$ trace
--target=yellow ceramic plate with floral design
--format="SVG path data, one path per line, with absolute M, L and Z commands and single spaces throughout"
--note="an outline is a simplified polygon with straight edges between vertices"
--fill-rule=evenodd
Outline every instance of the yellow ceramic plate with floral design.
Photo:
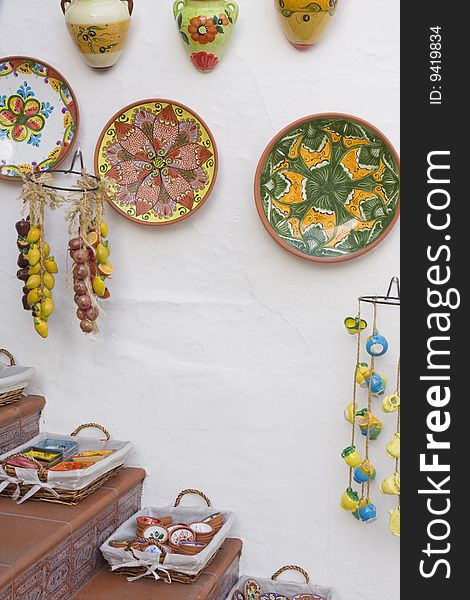
M 36 59 L 27 57 L 0 58 L 0 179 L 21 181 L 22 174 L 34 171 L 46 171 L 56 167 L 63 162 L 70 151 L 78 135 L 79 115 L 75 95 L 67 82 L 59 72 L 49 65 Z
M 255 198 L 260 218 L 269 233 L 281 246 L 300 257 L 317 262 L 338 262 L 353 259 L 371 250 L 389 234 L 398 219 L 400 184 L 398 155 L 386 137 L 372 125 L 356 117 L 334 113 L 309 116 L 294 123 L 282 131 L 271 141 L 260 160 L 255 181 Z
M 122 216 L 140 224 L 155 226 L 173 224 L 194 214 L 206 201 L 216 180 L 218 162 L 216 145 L 210 130 L 201 118 L 184 105 L 168 100 L 153 99 L 138 102 L 126 107 L 112 117 L 105 127 L 98 141 L 95 154 L 95 170 L 97 175 L 105 176 L 117 184 L 117 196 L 112 205 Z

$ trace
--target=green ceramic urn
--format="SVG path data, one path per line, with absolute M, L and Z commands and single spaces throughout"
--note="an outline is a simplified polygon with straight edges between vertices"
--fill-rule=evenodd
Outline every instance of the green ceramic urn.
M 237 3 L 231 0 L 175 0 L 173 9 L 176 22 L 184 47 L 196 68 L 203 72 L 212 71 L 217 65 L 224 54 L 232 36 L 234 27 L 238 18 L 239 10 Z

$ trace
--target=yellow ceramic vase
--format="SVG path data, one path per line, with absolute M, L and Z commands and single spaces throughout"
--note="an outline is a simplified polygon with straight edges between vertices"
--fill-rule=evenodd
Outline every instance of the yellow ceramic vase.
M 114 65 L 120 57 L 126 42 L 133 6 L 133 0 L 61 0 L 61 6 L 65 16 L 66 24 L 73 41 L 87 64 L 94 68 L 108 68 Z
M 316 44 L 330 24 L 336 10 L 337 0 L 274 0 L 280 18 L 281 26 L 285 35 L 291 44 L 299 50 L 305 50 Z

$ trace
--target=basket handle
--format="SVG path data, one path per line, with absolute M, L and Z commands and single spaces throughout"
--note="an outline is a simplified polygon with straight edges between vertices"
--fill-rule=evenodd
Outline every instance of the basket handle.
M 204 499 L 204 500 L 207 504 L 208 507 L 211 507 L 211 502 L 207 495 L 200 491 L 195 489 L 187 489 L 180 492 L 175 501 L 175 507 L 179 506 L 184 496 L 189 495 L 197 495 Z
M 8 460 L 9 459 L 17 457 L 21 457 L 27 459 L 38 467 L 37 472 L 38 470 L 38 476 L 41 480 L 41 477 L 44 478 L 47 476 L 46 470 L 40 462 L 33 458 L 23 453 L 18 453 L 8 456 L 2 463 L 3 465 L 7 465 L 11 467 L 17 469 L 13 465 L 9 465 Z
M 4 354 L 5 355 L 9 358 L 10 362 L 10 366 L 15 366 L 16 363 L 14 357 L 8 350 L 4 349 L 0 349 L 0 353 Z
M 304 577 L 307 584 L 311 583 L 310 582 L 310 577 L 308 573 L 302 568 L 298 566 L 294 565 L 289 565 L 281 568 L 271 577 L 272 581 L 276 581 L 279 576 L 284 573 L 290 571 L 295 571 L 301 573 Z
M 104 441 L 109 441 L 111 437 L 110 434 L 107 429 L 103 426 L 99 424 L 95 423 L 87 423 L 79 426 L 71 433 L 71 437 L 76 437 L 81 430 L 88 428 L 93 428 L 98 429 L 103 432 L 105 436 L 105 440 L 101 440 Z

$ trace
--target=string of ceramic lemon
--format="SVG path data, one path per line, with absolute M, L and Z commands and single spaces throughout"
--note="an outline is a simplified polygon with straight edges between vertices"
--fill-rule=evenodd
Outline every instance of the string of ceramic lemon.
M 25 244 L 23 252 L 29 264 L 28 276 L 24 291 L 28 290 L 27 295 L 27 306 L 32 310 L 35 328 L 40 337 L 48 337 L 48 320 L 54 309 L 54 305 L 52 301 L 52 290 L 55 284 L 54 273 L 58 272 L 54 258 L 50 256 L 50 249 L 45 239 L 45 212 L 46 206 L 52 210 L 58 207 L 63 201 L 54 189 L 49 188 L 53 180 L 51 174 L 46 173 L 23 176 L 23 186 L 19 197 L 28 213 L 29 219 L 27 226 L 28 232 L 24 239 L 18 238 L 18 245 Z

